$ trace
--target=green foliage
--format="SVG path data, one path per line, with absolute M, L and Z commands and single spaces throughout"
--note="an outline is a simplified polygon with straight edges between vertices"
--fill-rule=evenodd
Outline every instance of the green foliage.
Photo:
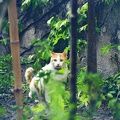
M 46 64 L 46 61 L 47 63 L 51 55 L 51 51 L 53 51 L 53 46 L 49 40 L 50 39 L 46 39 L 42 41 L 40 40 L 39 40 L 36 42 L 36 40 L 34 40 L 31 42 L 36 44 L 33 45 L 36 47 L 35 51 L 35 55 L 32 55 L 32 59 L 33 57 L 35 61 L 34 63 L 34 67 L 36 71 L 40 70 L 40 68 Z
M 3 93 L 9 91 L 9 87 L 13 84 L 13 78 L 11 68 L 10 64 L 11 66 L 11 55 L 8 54 L 7 56 L 0 56 L 0 93 Z
M 8 18 L 4 18 L 3 22 L 2 23 L 2 30 L 3 30 L 8 34 L 9 33 L 9 29 Z M 18 20 L 18 31 L 21 32 L 22 32 L 24 27 L 23 26 L 20 20 Z M 8 39 L 7 37 L 6 39 Z
M 23 10 L 31 5 L 31 6 L 33 10 L 37 7 L 39 6 L 40 8 L 43 4 L 46 5 L 49 0 L 23 0 L 22 5 L 22 10 Z
M 78 8 L 78 15 L 79 13 L 78 19 L 78 23 L 80 23 L 84 21 L 86 21 L 87 17 L 88 6 L 88 2 L 87 2 L 80 8 Z
M 23 31 L 24 27 L 20 20 L 18 20 L 18 29 L 19 33 Z
M 78 26 L 80 24 L 79 28 L 78 29 L 79 32 L 86 31 L 87 29 L 87 25 L 88 27 L 87 22 L 87 16 L 88 6 L 88 2 L 87 2 L 80 8 L 78 8 Z
M 30 118 L 34 118 L 34 120 L 42 120 L 48 117 L 45 112 L 47 111 L 45 111 L 46 107 L 45 104 L 40 103 L 34 106 L 28 107 L 30 106 L 25 105 L 23 111 L 24 115 L 23 113 L 23 120 L 30 119 Z
M 88 6 L 88 2 L 87 2 L 80 8 L 78 8 L 78 26 L 80 23 L 80 27 L 78 29 L 79 32 L 86 31 L 88 26 L 87 22 L 87 18 Z M 100 29 L 97 25 L 97 20 L 96 22 L 96 27 L 95 28 L 96 32 L 100 32 Z
M 110 77 L 104 80 L 97 75 L 95 74 L 85 74 L 87 73 L 81 71 L 78 75 L 77 84 L 77 108 L 80 108 L 84 106 L 89 106 L 90 102 L 94 101 L 93 109 L 95 109 L 101 106 L 103 100 L 108 102 L 108 106 L 112 111 L 112 112 L 116 119 L 120 117 L 119 113 L 120 109 L 120 73 L 116 74 L 114 77 Z M 23 118 L 24 120 L 29 119 L 32 117 L 36 120 L 50 119 L 53 120 L 68 120 L 69 114 L 69 110 L 70 106 L 69 101 L 70 93 L 65 88 L 65 87 L 64 83 L 58 82 L 53 79 L 49 80 L 45 80 L 46 87 L 48 88 L 50 92 L 49 94 L 51 98 L 51 102 L 49 105 L 49 109 L 45 104 L 41 103 L 34 107 L 32 107 L 24 106 L 24 113 Z M 21 57 L 21 62 L 26 63 L 30 63 L 31 59 L 35 59 L 34 66 L 37 72 L 39 69 L 47 63 L 50 57 L 50 51 L 53 51 L 54 47 L 58 42 L 62 40 L 66 40 L 70 38 L 70 20 L 68 19 L 60 20 L 62 19 L 52 17 L 47 23 L 48 25 L 51 29 L 50 33 L 47 39 L 43 40 L 33 40 L 32 42 L 36 48 L 35 53 L 35 55 L 31 55 L 26 59 Z M 8 90 L 9 88 L 13 83 L 13 78 L 11 68 L 11 57 L 12 56 L 9 55 L 5 56 L 0 56 L 0 94 Z M 78 28 L 78 31 L 81 32 L 86 31 L 87 27 L 86 23 L 87 19 L 88 3 L 85 3 L 82 7 L 78 9 L 78 22 L 82 26 Z M 47 4 L 49 0 L 23 0 L 22 6 L 22 10 L 26 9 L 27 7 L 31 6 L 34 11 L 36 9 L 36 7 L 40 7 Z M 102 48 L 102 56 L 108 51 L 114 48 L 115 48 L 120 51 L 120 45 L 107 45 Z M 78 38 L 77 48 L 79 53 L 80 52 L 86 47 L 87 43 L 85 40 L 79 39 Z M 2 30 L 3 28 L 8 34 L 8 21 L 6 18 L 3 22 Z M 4 115 L 6 112 L 5 108 L 1 107 L 0 108 L 0 115 Z M 23 29 L 23 27 L 20 21 L 18 21 L 19 31 L 20 33 Z M 0 40 L 0 42 L 1 42 L 5 45 L 6 45 L 9 39 L 6 39 L 8 38 Z M 24 91 L 28 92 L 28 89 L 26 89 L 26 84 L 24 84 L 23 87 Z M 19 109 L 18 106 L 13 106 L 12 109 L 15 110 Z M 45 76 L 50 74 L 40 73 L 41 77 Z M 112 0 L 105 0 L 105 1 L 108 5 L 111 1 Z M 68 51 L 70 47 L 66 47 L 64 51 Z M 99 28 L 96 27 L 96 31 L 100 32 L 99 31 Z M 76 114 L 76 120 L 80 119 Z M 84 119 L 84 118 L 80 116 L 82 120 Z M 119 0 L 115 0 L 116 3 Z
M 106 2 L 104 3 L 111 4 L 109 3 L 113 0 L 103 0 Z M 112 1 L 118 2 L 118 0 L 114 0 Z
M 51 52 L 53 48 L 51 48 L 53 47 L 49 45 L 51 44 L 47 41 L 43 41 L 41 42 L 42 41 L 38 42 L 34 45 L 39 47 L 42 49 L 37 49 L 36 52 L 39 57 L 43 60 L 44 60 L 48 61 L 50 57 L 50 50 Z
M 20 57 L 21 63 L 22 64 L 26 64 L 26 65 L 31 62 L 34 57 L 34 55 L 30 55 L 26 58 L 22 57 L 23 56 Z
M 60 120 L 62 119 L 67 120 L 68 118 L 68 112 L 69 114 L 68 109 L 69 105 L 68 103 L 70 102 L 68 102 L 70 94 L 68 90 L 67 92 L 65 89 L 65 84 L 58 81 L 52 80 L 52 79 L 48 82 L 47 86 L 50 91 L 49 95 L 50 95 L 51 100 L 50 107 L 50 113 L 52 118 L 50 119 L 55 120 Z
M 5 115 L 7 112 L 5 108 L 1 106 L 0 107 L 0 116 L 3 115 Z
M 101 48 L 101 54 L 103 57 L 105 53 L 109 51 L 114 47 L 110 45 L 107 45 Z
M 77 51 L 80 52 L 84 49 L 86 48 L 87 44 L 86 40 L 78 39 L 77 44 Z
M 88 105 L 89 107 L 90 101 L 94 101 L 94 104 L 92 104 L 93 109 L 92 114 L 94 113 L 96 109 L 100 107 L 103 101 L 107 101 L 108 103 L 108 108 L 110 108 L 115 119 L 117 120 L 120 116 L 119 117 L 120 105 L 120 73 L 116 74 L 114 77 L 110 77 L 104 80 L 99 75 L 93 74 L 88 74 L 85 72 L 81 72 L 78 74 L 77 85 L 77 108 L 81 108 L 84 106 L 86 106 L 86 113 L 80 115 L 79 118 L 76 114 L 76 120 L 83 119 L 83 120 L 87 118 L 89 120 L 90 118 L 88 117 L 90 117 L 88 113 L 91 111 L 87 110 Z M 70 95 L 69 91 L 66 90 L 64 85 L 62 82 L 56 81 L 55 80 L 51 78 L 47 83 L 46 86 L 48 90 L 49 88 L 49 94 L 51 98 L 51 101 L 48 108 L 45 103 L 41 103 L 34 107 L 31 107 L 25 106 L 24 111 L 24 119 L 27 119 L 32 117 L 36 120 L 48 119 L 55 120 L 62 120 L 60 119 L 68 120 L 69 116 L 69 111 L 70 105 L 69 101 Z
M 40 66 L 44 66 L 45 63 L 48 62 L 49 59 L 51 55 L 51 51 L 53 51 L 54 47 L 59 41 L 60 40 L 66 40 L 70 37 L 69 26 L 70 21 L 68 19 L 62 20 L 52 17 L 50 20 L 48 20 L 47 24 L 50 26 L 51 30 L 51 31 L 47 39 L 42 40 L 38 39 L 36 41 L 36 39 L 32 41 L 32 45 L 33 43 L 36 48 L 35 51 L 35 55 L 31 56 L 34 58 L 35 61 L 34 64 L 35 69 L 38 70 L 42 67 Z M 65 51 L 68 51 L 69 47 L 65 48 L 64 47 Z
M 9 43 L 9 38 L 4 38 L 6 39 L 1 39 L 0 41 L 3 45 L 7 45 L 8 41 Z
M 89 74 L 85 72 L 81 72 L 78 74 L 77 85 L 78 93 L 77 97 L 79 101 L 79 105 L 82 107 L 83 105 L 88 106 L 88 103 L 89 105 L 90 101 L 94 101 L 93 109 L 94 107 L 94 109 L 100 107 L 102 103 L 102 101 L 104 98 L 103 94 L 102 93 L 101 88 L 102 84 L 104 81 L 99 75 L 90 73 Z
M 6 31 L 8 34 L 9 30 L 8 25 L 8 20 L 9 19 L 5 18 L 2 23 L 2 29 Z
M 112 0 L 104 0 L 108 5 L 111 1 Z
M 78 105 L 77 107 L 79 108 L 83 106 L 89 106 L 90 102 L 94 101 L 93 109 L 95 109 L 101 106 L 103 100 L 108 100 L 108 107 L 112 109 L 112 112 L 118 119 L 119 115 L 115 110 L 119 111 L 120 107 L 119 96 L 120 93 L 119 88 L 119 82 L 120 84 L 119 76 L 115 77 L 116 78 L 111 78 L 112 82 L 108 81 L 108 79 L 104 80 L 97 75 L 95 74 L 86 74 L 85 72 L 81 72 L 78 74 L 77 87 L 77 95 Z M 69 103 L 69 99 L 70 95 L 69 91 L 66 91 L 65 88 L 64 84 L 57 81 L 55 81 L 51 79 L 51 80 L 46 82 L 48 88 L 50 92 L 51 102 L 49 105 L 49 109 L 45 104 L 41 103 L 34 107 L 29 108 L 28 106 L 24 106 L 24 119 L 28 119 L 32 116 L 34 116 L 34 119 L 37 120 L 43 119 L 60 120 L 62 119 L 67 120 L 69 116 L 69 107 L 70 107 Z M 51 29 L 50 33 L 47 39 L 43 40 L 33 40 L 32 43 L 35 43 L 34 46 L 37 47 L 35 51 L 35 55 L 33 55 L 26 59 L 22 58 L 21 60 L 26 63 L 30 62 L 30 60 L 34 58 L 35 61 L 34 64 L 36 71 L 40 70 L 41 66 L 44 66 L 45 62 L 49 60 L 50 56 L 50 51 L 53 51 L 54 47 L 58 42 L 62 40 L 66 40 L 70 38 L 70 20 L 68 19 L 60 20 L 62 19 L 52 17 L 47 23 L 48 25 Z M 78 18 L 78 23 L 83 23 L 80 28 L 78 28 L 79 32 L 81 32 L 86 31 L 87 27 L 86 21 L 87 19 L 88 3 L 86 3 L 79 9 L 78 10 L 79 15 Z M 41 6 L 44 1 L 45 5 L 49 0 L 44 0 L 46 1 L 40 0 L 24 0 L 22 6 L 23 10 L 31 5 L 34 10 L 37 6 Z M 78 47 L 78 52 L 80 52 L 86 47 L 87 43 L 85 40 L 79 39 L 78 38 L 77 49 Z M 108 51 L 112 49 L 114 47 L 112 46 L 107 45 L 102 48 L 102 56 Z M 105 0 L 106 3 L 110 3 L 110 0 Z M 68 46 L 65 50 L 66 51 L 70 50 Z M 44 73 L 42 73 L 40 77 L 44 77 Z M 96 27 L 96 30 L 99 31 L 99 28 Z M 21 26 L 20 31 L 23 30 Z M 50 115 L 46 115 L 46 110 L 48 114 Z M 75 119 L 81 119 L 79 118 L 75 117 L 77 118 Z M 6 40 L 4 43 L 6 44 Z M 119 47 L 118 45 L 118 49 L 119 51 Z
M 117 44 L 116 47 L 116 49 L 120 51 L 120 44 Z
M 120 73 L 117 73 L 115 76 L 106 78 L 104 83 L 103 84 L 103 93 L 105 97 L 108 104 L 108 108 L 110 108 L 112 112 L 112 113 L 114 116 L 116 120 L 119 118 L 120 118 L 120 113 L 119 115 L 120 107 Z
M 83 25 L 81 28 L 80 26 L 79 32 L 86 31 L 88 25 L 87 24 Z
M 11 105 L 11 110 L 15 111 L 22 108 L 23 107 L 16 106 L 18 105 L 13 105 L 12 107 Z
M 113 49 L 113 48 L 120 51 L 120 44 L 114 44 L 112 45 L 106 45 L 101 48 L 101 55 L 104 56 L 106 52 L 107 52 Z
M 48 25 L 51 29 L 51 31 L 49 35 L 49 39 L 51 42 L 51 44 L 55 45 L 59 42 L 58 41 L 62 39 L 63 40 L 65 40 L 69 38 L 70 37 L 69 26 L 70 21 L 67 19 L 63 20 L 57 19 L 53 17 L 49 20 L 48 21 L 47 23 Z

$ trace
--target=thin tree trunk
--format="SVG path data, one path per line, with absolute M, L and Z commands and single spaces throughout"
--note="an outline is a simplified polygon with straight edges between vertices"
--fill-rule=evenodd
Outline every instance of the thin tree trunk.
M 16 6 L 16 0 L 10 0 L 8 5 L 8 9 L 9 25 L 10 37 L 11 49 L 11 53 L 13 62 L 13 66 L 14 78 L 15 79 L 14 84 L 14 92 L 16 103 L 17 107 L 18 105 L 17 116 L 17 120 L 22 120 L 22 110 L 23 106 L 22 99 L 22 93 L 21 78 L 21 73 L 20 58 L 20 51 L 19 44 L 18 29 L 17 13 Z
M 95 5 L 94 0 L 88 0 L 88 33 L 87 40 L 88 44 L 87 48 L 88 46 L 87 50 L 88 48 L 87 53 L 87 72 L 89 72 L 96 73 L 97 71 L 97 61 L 96 46 L 96 42 L 95 27 Z
M 70 67 L 71 71 L 70 85 L 71 93 L 70 103 L 71 105 L 70 116 L 70 120 L 74 120 L 74 119 L 76 112 L 76 69 L 77 53 L 77 46 L 76 48 L 77 40 L 77 0 L 71 0 L 71 45 L 70 54 L 71 52 L 70 57 L 70 65 L 71 69 Z
M 88 33 L 87 40 L 88 44 L 87 49 L 87 72 L 90 73 L 97 73 L 97 60 L 96 45 L 96 41 L 95 26 L 95 4 L 94 0 L 88 0 Z M 92 92 L 92 87 L 95 87 L 90 81 L 88 91 L 90 98 L 89 110 L 91 119 L 92 119 L 93 115 L 94 108 L 95 104 L 95 102 L 92 96 L 93 92 L 92 94 L 93 90 Z

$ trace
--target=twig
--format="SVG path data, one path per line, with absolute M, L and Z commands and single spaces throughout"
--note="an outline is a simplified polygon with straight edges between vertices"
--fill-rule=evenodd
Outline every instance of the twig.
M 109 11 L 107 13 L 103 20 L 103 22 L 98 26 L 101 27 L 102 27 L 106 21 L 108 16 L 113 9 L 113 6 L 114 8 L 115 4 L 113 4 Z

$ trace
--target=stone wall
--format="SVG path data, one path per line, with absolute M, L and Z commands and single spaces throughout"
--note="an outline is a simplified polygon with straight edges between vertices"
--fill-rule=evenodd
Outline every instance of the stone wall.
M 119 51 L 113 48 L 113 49 L 107 52 L 106 52 L 104 56 L 101 56 L 101 48 L 106 45 L 110 45 L 119 44 L 120 42 L 120 13 L 119 15 L 120 9 L 120 2 L 116 3 L 112 2 L 108 5 L 104 3 L 101 3 L 99 7 L 99 12 L 97 13 L 99 17 L 98 17 L 100 28 L 100 32 L 97 37 L 97 50 L 98 70 L 102 75 L 107 76 L 112 75 L 117 71 L 115 70 L 119 70 L 119 60 L 120 54 L 119 56 Z M 118 62 L 117 60 L 118 58 Z
M 119 51 L 115 49 L 113 49 L 111 50 L 106 52 L 104 56 L 101 56 L 101 48 L 106 45 L 108 45 L 119 44 L 120 40 L 120 13 L 119 15 L 120 9 L 120 2 L 117 3 L 111 2 L 109 5 L 103 2 L 103 0 L 99 0 L 101 1 L 97 1 L 96 8 L 96 18 L 98 21 L 98 26 L 100 27 L 100 31 L 101 32 L 97 33 L 97 54 L 98 72 L 103 76 L 107 76 L 115 74 L 115 73 L 119 68 L 119 56 L 120 58 Z M 32 53 L 34 53 L 34 49 L 32 47 L 30 50 L 26 51 L 31 45 L 31 41 L 36 38 L 40 38 L 47 37 L 49 33 L 50 29 L 47 25 L 47 20 L 51 18 L 52 16 L 59 17 L 64 19 L 66 14 L 69 10 L 70 6 L 69 0 L 66 0 L 68 1 L 64 4 L 60 4 L 60 6 L 57 6 L 57 10 L 55 9 L 45 16 L 39 21 L 34 25 L 28 29 L 25 33 L 20 36 L 20 42 L 21 52 L 22 54 L 25 50 L 26 52 L 22 55 L 27 56 Z M 86 54 L 83 53 L 83 57 L 82 61 L 80 61 L 83 66 L 86 65 Z M 30 22 L 34 22 L 34 19 L 32 19 L 28 22 L 23 24 L 25 24 L 26 25 L 32 23 Z M 47 13 L 49 10 L 47 7 L 44 12 L 45 13 Z M 2 46 L 0 49 L 3 51 L 4 48 Z M 36 14 L 37 16 L 37 13 Z
M 111 50 L 106 52 L 104 56 L 101 55 L 101 48 L 106 45 L 110 45 L 117 44 L 120 42 L 120 16 L 119 11 L 120 13 L 120 6 L 119 8 L 120 3 L 119 2 L 117 3 L 111 2 L 109 5 L 105 3 L 101 1 L 97 3 L 96 11 L 96 15 L 98 22 L 98 26 L 100 27 L 100 31 L 101 32 L 97 33 L 97 56 L 98 72 L 103 76 L 107 76 L 115 74 L 115 73 L 119 68 L 119 66 L 117 62 L 114 58 L 116 57 L 116 54 L 119 60 L 119 51 L 115 50 L 117 49 L 113 49 Z M 50 16 L 46 16 L 38 25 L 37 30 L 36 28 L 32 28 L 28 31 L 25 34 L 22 39 L 23 39 L 22 46 L 29 47 L 30 43 L 31 40 L 35 38 L 40 38 L 46 34 L 47 32 L 48 34 L 50 29 L 48 28 L 46 23 L 49 18 L 53 15 L 57 17 L 57 16 L 61 16 L 59 17 L 63 18 L 65 17 L 65 13 L 69 12 L 65 10 L 69 10 L 70 3 L 68 2 L 69 3 L 59 6 L 58 10 L 59 8 L 60 13 L 53 11 L 53 12 Z M 82 59 L 81 63 L 82 65 L 86 65 L 86 54 L 84 54 L 84 59 Z M 61 11 L 62 10 L 64 11 Z M 114 59 L 111 59 L 112 58 Z

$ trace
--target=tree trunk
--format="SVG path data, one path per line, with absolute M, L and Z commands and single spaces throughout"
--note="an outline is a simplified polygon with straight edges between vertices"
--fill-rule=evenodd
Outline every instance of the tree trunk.
M 71 42 L 70 57 L 70 65 L 71 69 L 70 67 L 71 71 L 70 85 L 71 95 L 70 102 L 71 106 L 70 115 L 70 120 L 74 120 L 75 118 L 74 119 L 76 112 L 76 64 L 77 58 L 76 60 L 77 56 L 77 46 L 76 48 L 77 40 L 77 0 L 71 0 Z
M 90 73 L 97 73 L 97 61 L 96 46 L 96 42 L 95 27 L 95 5 L 94 0 L 88 0 L 88 33 L 87 40 L 88 44 L 87 49 L 87 72 Z M 93 86 L 95 89 L 95 86 L 90 82 L 89 83 L 88 91 L 90 98 L 89 110 L 91 119 L 92 119 L 94 109 L 95 103 L 95 102 L 92 96 L 93 93 L 92 88 Z M 92 80 L 88 80 L 90 81 Z
M 9 25 L 10 37 L 11 49 L 11 53 L 13 62 L 13 66 L 14 78 L 15 79 L 14 84 L 14 92 L 16 103 L 17 107 L 18 105 L 17 116 L 17 120 L 22 120 L 22 110 L 23 106 L 22 99 L 22 93 L 21 78 L 21 73 L 20 58 L 20 51 L 19 44 L 18 29 L 17 13 L 16 6 L 16 0 L 10 0 L 8 5 L 8 9 Z
M 96 42 L 95 27 L 95 5 L 94 0 L 88 0 L 88 33 L 87 40 L 88 44 L 87 49 L 87 72 L 89 72 L 96 73 L 97 71 L 97 61 L 96 46 Z

